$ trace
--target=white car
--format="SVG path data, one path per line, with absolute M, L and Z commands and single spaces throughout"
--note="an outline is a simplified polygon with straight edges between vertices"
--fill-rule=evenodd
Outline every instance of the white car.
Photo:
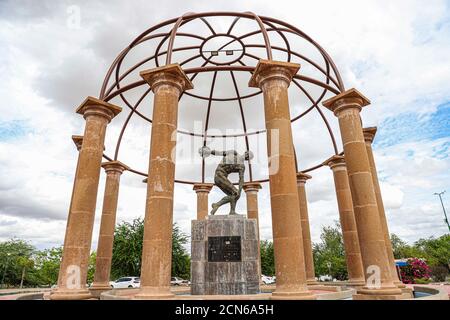
M 111 282 L 110 283 L 110 284 L 112 288 L 139 288 L 140 286 L 140 278 L 138 277 L 123 277 Z
M 261 275 L 261 281 L 265 284 L 267 285 L 275 283 L 275 282 L 274 278 L 269 276 Z
M 176 277 L 171 277 L 171 285 L 178 286 L 182 285 L 184 280 L 180 278 Z

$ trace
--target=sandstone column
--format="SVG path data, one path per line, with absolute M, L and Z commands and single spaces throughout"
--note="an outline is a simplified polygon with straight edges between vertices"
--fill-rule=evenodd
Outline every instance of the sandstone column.
M 338 118 L 345 155 L 355 213 L 358 235 L 362 258 L 366 276 L 366 285 L 360 289 L 354 299 L 398 299 L 402 292 L 394 285 L 391 275 L 388 257 L 386 253 L 384 237 L 379 216 L 375 192 L 361 124 L 360 112 L 363 107 L 370 104 L 369 100 L 356 90 L 350 89 L 324 102 L 323 105 L 332 111 Z
M 345 160 L 343 156 L 332 156 L 325 164 L 329 166 L 333 173 L 337 200 L 345 250 L 346 261 L 349 279 L 348 284 L 355 286 L 361 286 L 365 284 L 364 270 L 362 262 L 357 230 L 348 176 Z
M 50 294 L 50 298 L 55 300 L 84 299 L 92 297 L 86 287 L 87 272 L 90 253 L 99 178 L 105 136 L 107 124 L 120 112 L 121 108 L 89 96 L 75 112 L 83 115 L 86 121 L 85 129 L 82 146 L 80 150 L 71 203 L 66 230 L 62 260 L 58 280 L 58 288 Z
M 301 173 L 297 173 L 297 188 L 299 203 L 301 222 L 303 242 L 305 265 L 307 281 L 307 284 L 311 285 L 316 284 L 314 265 L 311 236 L 310 232 L 310 228 L 308 212 L 308 207 L 305 188 L 306 182 L 312 178 L 311 176 L 300 172 Z
M 271 198 L 272 223 L 275 258 L 275 264 L 277 280 L 276 289 L 272 295 L 272 299 L 315 299 L 314 295 L 307 288 L 300 216 L 299 202 L 296 185 L 296 174 L 288 96 L 288 88 L 293 77 L 301 67 L 297 64 L 264 60 L 260 60 L 249 83 L 250 87 L 259 87 L 263 91 L 264 101 L 265 122 L 267 131 L 267 145 L 269 164 L 269 174 Z
M 372 143 L 377 131 L 377 127 L 372 127 L 370 128 L 365 128 L 363 129 L 366 146 L 366 149 L 370 165 L 370 168 L 372 176 L 380 219 L 381 221 L 381 225 L 385 241 L 387 255 L 388 257 L 391 270 L 391 275 L 394 282 L 398 287 L 403 288 L 407 287 L 399 280 L 397 270 L 395 264 L 395 259 L 393 253 L 392 245 L 390 239 L 390 235 L 389 231 L 380 188 L 374 157 L 372 147 Z
M 259 267 L 258 265 L 259 275 L 258 279 L 261 280 L 261 267 L 260 244 L 260 237 L 259 222 L 258 199 L 258 191 L 262 188 L 260 183 L 254 182 L 248 182 L 244 184 L 243 188 L 246 194 L 247 204 L 247 219 L 255 219 L 258 233 L 257 237 L 258 241 L 258 259 Z
M 141 274 L 141 292 L 136 296 L 137 299 L 161 299 L 173 297 L 170 288 L 172 246 L 173 198 L 175 171 L 175 154 L 178 111 L 178 100 L 182 92 L 193 87 L 191 83 L 178 64 L 173 64 L 141 72 L 141 76 L 148 82 L 154 94 L 153 121 L 151 135 L 151 144 L 147 185 L 146 213 L 145 214 L 143 248 Z
M 114 236 L 116 217 L 118 199 L 120 182 L 120 177 L 123 172 L 129 168 L 127 166 L 118 161 L 104 162 L 102 166 L 107 174 L 105 188 L 99 237 L 97 247 L 96 265 L 93 284 L 90 290 L 91 294 L 96 297 L 99 297 L 101 293 L 111 289 L 109 282 L 110 280 L 111 263 L 112 257 Z
M 197 195 L 197 220 L 205 220 L 209 213 L 208 198 L 210 192 L 213 186 L 213 184 L 209 184 L 204 183 L 200 184 L 195 184 L 193 188 Z

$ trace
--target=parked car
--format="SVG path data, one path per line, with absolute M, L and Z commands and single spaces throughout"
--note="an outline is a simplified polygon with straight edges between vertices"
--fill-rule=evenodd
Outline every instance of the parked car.
M 333 281 L 333 277 L 329 275 L 322 275 L 319 277 L 319 281 L 322 282 L 329 282 Z
M 110 284 L 112 288 L 139 288 L 140 286 L 140 278 L 138 277 L 123 277 L 111 282 L 110 283 Z
M 192 283 L 188 280 L 182 280 L 182 284 L 186 286 L 190 286 L 191 284 Z
M 267 285 L 275 283 L 275 282 L 274 278 L 269 276 L 261 275 L 261 281 L 265 284 Z
M 176 277 L 171 277 L 171 285 L 178 286 L 182 285 L 184 280 L 180 278 Z

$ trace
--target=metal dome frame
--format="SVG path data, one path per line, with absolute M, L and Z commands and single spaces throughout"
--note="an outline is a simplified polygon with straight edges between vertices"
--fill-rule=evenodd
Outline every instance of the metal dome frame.
M 130 121 L 131 117 L 135 114 L 151 124 L 153 120 L 139 112 L 138 108 L 146 96 L 151 92 L 151 88 L 147 89 L 134 104 L 130 103 L 126 97 L 126 93 L 141 86 L 149 86 L 145 80 L 140 80 L 121 86 L 124 79 L 135 71 L 139 71 L 139 67 L 148 62 L 154 61 L 156 67 L 173 63 L 173 53 L 189 50 L 199 49 L 200 53 L 177 63 L 182 66 L 197 59 L 205 60 L 200 66 L 196 67 L 183 69 L 192 82 L 201 73 L 213 73 L 209 96 L 196 95 L 185 91 L 180 97 L 181 100 L 184 94 L 207 102 L 207 109 L 204 129 L 202 133 L 196 133 L 178 129 L 177 133 L 203 138 L 203 145 L 206 145 L 206 138 L 227 138 L 244 137 L 247 151 L 249 148 L 249 136 L 265 133 L 266 129 L 248 132 L 243 109 L 243 100 L 261 94 L 260 90 L 254 93 L 241 96 L 234 72 L 247 72 L 251 75 L 255 71 L 256 63 L 262 58 L 272 60 L 274 50 L 286 53 L 288 63 L 294 56 L 308 63 L 326 77 L 324 81 L 298 74 L 294 76 L 293 83 L 307 98 L 311 104 L 305 111 L 291 119 L 292 123 L 304 117 L 314 109 L 318 112 L 326 127 L 334 150 L 334 155 L 343 154 L 338 149 L 335 137 L 330 125 L 319 105 L 328 92 L 337 95 L 345 91 L 344 83 L 334 62 L 325 50 L 316 42 L 304 32 L 292 25 L 280 20 L 263 16 L 259 16 L 251 12 L 223 12 L 187 13 L 179 17 L 164 21 L 144 31 L 119 53 L 109 68 L 104 79 L 98 98 L 107 102 L 118 96 L 130 111 L 120 131 L 113 156 L 103 154 L 104 158 L 110 161 L 118 161 L 120 148 L 124 133 Z M 228 135 L 208 135 L 211 105 L 213 101 L 238 101 L 243 129 L 243 133 Z M 227 63 L 215 63 L 210 61 L 212 57 L 206 59 L 201 49 L 207 40 L 216 36 L 227 36 L 235 39 L 218 49 L 220 50 L 235 41 L 239 42 L 243 48 L 241 56 Z M 144 42 L 161 38 L 154 53 L 124 71 L 121 70 L 123 61 L 132 50 Z M 305 40 L 315 47 L 323 58 L 324 67 L 304 55 L 292 50 L 285 33 L 291 33 Z M 214 98 L 214 92 L 216 77 L 219 72 L 230 72 L 235 92 L 235 97 L 227 98 Z M 206 38 L 196 34 L 180 32 L 180 27 L 196 19 L 200 20 L 208 29 L 211 35 Z M 207 17 L 235 17 L 226 33 L 217 33 L 208 20 Z M 231 34 L 234 28 L 241 19 L 249 19 L 257 22 L 258 29 L 239 36 Z M 198 46 L 174 47 L 177 37 L 185 37 L 204 41 Z M 315 85 L 323 89 L 318 98 L 314 99 L 307 89 L 302 86 L 301 81 Z M 277 33 L 283 40 L 285 47 L 271 46 L 269 33 Z M 263 44 L 256 43 L 246 44 L 242 40 L 260 33 L 263 38 Z M 246 51 L 249 47 L 265 49 L 266 57 L 259 57 Z M 268 179 L 253 181 L 252 164 L 248 162 L 250 182 L 268 183 Z M 320 168 L 324 165 L 322 162 L 314 166 L 300 171 L 306 173 Z M 244 56 L 255 60 L 255 65 L 250 66 L 241 61 Z M 193 185 L 201 182 L 180 180 L 176 179 L 176 183 Z M 205 183 L 205 162 L 203 158 L 201 183 Z M 145 173 L 129 167 L 130 172 L 147 177 Z M 170 32 L 157 32 L 159 29 L 172 25 Z M 162 48 L 167 41 L 167 50 L 162 52 Z M 159 59 L 165 55 L 164 65 Z

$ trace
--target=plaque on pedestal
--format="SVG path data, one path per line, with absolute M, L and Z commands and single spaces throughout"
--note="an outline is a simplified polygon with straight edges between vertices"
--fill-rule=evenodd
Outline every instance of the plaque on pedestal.
M 217 216 L 210 216 L 205 220 L 192 220 L 191 272 L 191 295 L 230 295 L 253 294 L 259 293 L 259 272 L 257 226 L 256 219 L 248 219 L 244 216 L 238 215 L 221 215 Z

